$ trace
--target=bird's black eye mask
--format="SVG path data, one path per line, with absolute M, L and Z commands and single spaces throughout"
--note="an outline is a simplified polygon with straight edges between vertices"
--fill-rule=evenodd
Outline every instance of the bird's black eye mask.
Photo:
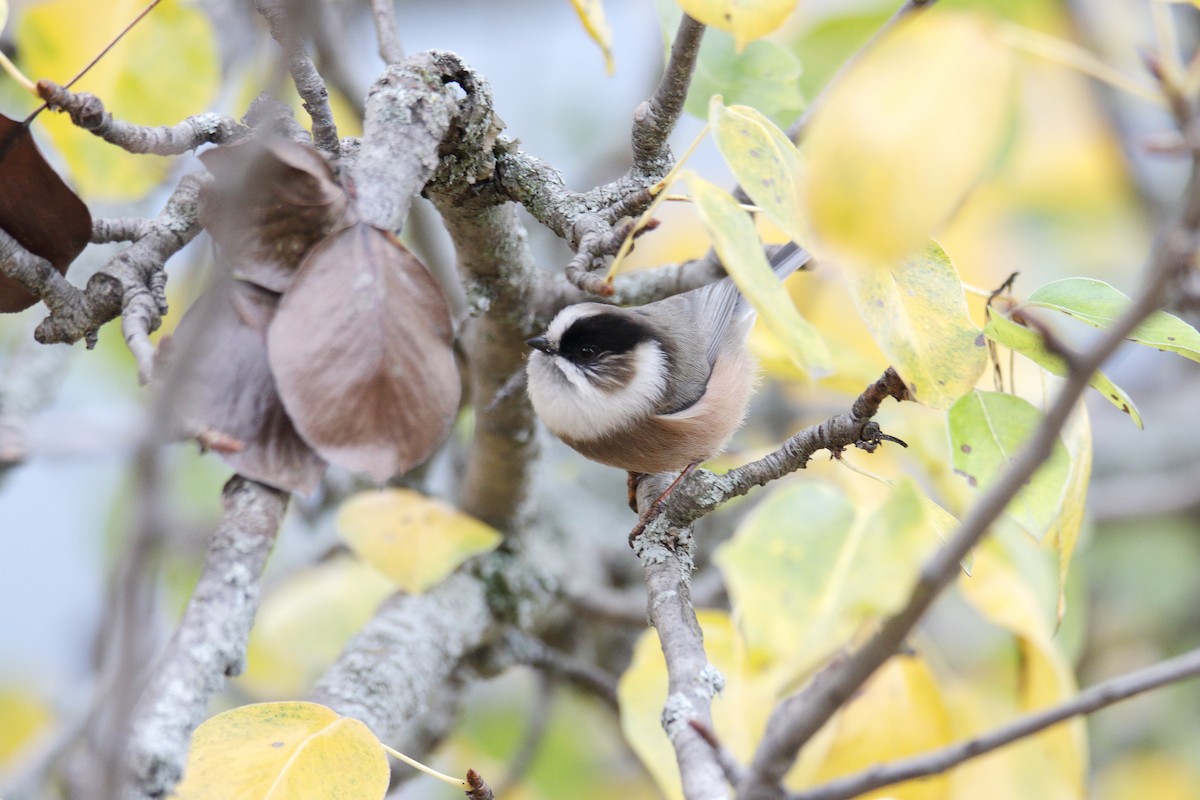
M 564 333 L 558 347 L 558 355 L 581 365 L 592 364 L 605 355 L 625 354 L 631 351 L 640 343 L 654 338 L 652 329 L 641 321 L 623 314 L 601 313 L 579 318 Z

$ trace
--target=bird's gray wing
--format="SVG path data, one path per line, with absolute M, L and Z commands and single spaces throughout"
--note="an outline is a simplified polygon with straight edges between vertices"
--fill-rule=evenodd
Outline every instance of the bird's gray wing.
M 729 277 L 695 291 L 697 322 L 709 325 L 705 332 L 708 337 L 706 356 L 710 368 L 714 364 L 728 327 L 736 321 L 743 323 L 754 310 Z M 793 242 L 789 242 L 778 249 L 771 259 L 770 264 L 774 273 L 782 280 L 811 260 L 811 255 Z

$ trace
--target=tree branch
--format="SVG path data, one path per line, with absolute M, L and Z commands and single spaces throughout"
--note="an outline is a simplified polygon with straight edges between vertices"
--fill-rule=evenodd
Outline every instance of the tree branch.
M 85 337 L 90 349 L 94 344 L 99 327 L 121 314 L 124 337 L 138 364 L 140 380 L 147 383 L 152 371 L 154 349 L 147 336 L 161 325 L 161 318 L 167 311 L 165 292 L 165 262 L 199 233 L 200 227 L 197 212 L 199 190 L 206 177 L 196 172 L 182 178 L 161 213 L 150 224 L 147 234 L 113 258 L 90 279 L 84 291 L 67 290 L 51 278 L 44 291 L 41 287 L 32 289 L 49 305 L 51 313 L 36 329 L 35 338 L 42 343 L 71 343 Z
M 75 125 L 130 153 L 167 156 L 185 153 L 207 143 L 222 144 L 234 141 L 248 134 L 248 129 L 236 120 L 221 114 L 206 113 L 190 117 L 173 126 L 143 126 L 114 119 L 97 96 L 87 93 L 75 93 L 51 81 L 43 79 L 36 84 L 39 95 L 52 110 L 67 113 Z
M 137 785 L 147 796 L 160 798 L 171 791 L 182 775 L 193 730 L 204 719 L 210 699 L 222 686 L 226 676 L 238 675 L 244 668 L 245 647 L 259 602 L 259 580 L 288 504 L 288 494 L 236 475 L 225 486 L 221 496 L 225 515 L 210 541 L 205 565 L 170 645 L 159 660 L 132 714 L 127 757 Z
M 658 633 L 668 673 L 668 697 L 662 713 L 662 725 L 675 750 L 684 796 L 687 800 L 708 800 L 729 796 L 722 768 L 714 752 L 694 725 L 698 723 L 708 730 L 712 727 L 711 700 L 724 686 L 724 678 L 708 661 L 703 644 L 703 638 L 690 597 L 690 576 L 694 567 L 692 559 L 693 540 L 691 526 L 650 525 L 634 542 L 635 551 L 643 565 L 650 621 Z M 671 475 L 659 474 L 641 479 L 638 490 L 638 509 L 648 509 L 669 483 Z
M 667 140 L 681 115 L 694 69 L 705 27 L 685 13 L 680 20 L 666 69 L 653 96 L 635 109 L 632 142 L 635 168 L 646 174 L 665 174 L 669 169 L 672 158 L 667 147 Z
M 294 17 L 298 13 L 294 5 L 277 0 L 255 0 L 255 8 L 267 22 L 272 35 L 283 51 L 289 72 L 305 109 L 312 121 L 313 143 L 318 149 L 337 156 L 340 151 L 338 135 L 329 104 L 328 91 L 323 80 L 304 47 L 301 35 L 305 21 Z
M 1196 238 L 1200 231 L 1200 169 L 1194 161 L 1182 208 L 1156 241 L 1143 287 L 1129 307 L 1090 349 L 1081 354 L 1077 366 L 1071 370 L 1041 423 L 998 481 L 977 501 L 952 537 L 924 566 L 904 608 L 888 618 L 868 641 L 828 671 L 823 680 L 804 693 L 803 702 L 783 702 L 772 714 L 763 738 L 738 793 L 747 800 L 774 800 L 784 796 L 780 783 L 806 741 L 858 690 L 880 665 L 896 652 L 935 599 L 957 574 L 960 562 L 980 540 L 1035 471 L 1050 455 L 1061 431 L 1095 371 L 1148 315 L 1161 306 L 1166 285 L 1190 268 Z
M 390 66 L 398 63 L 404 59 L 404 52 L 400 42 L 396 26 L 395 13 L 395 0 L 370 0 L 371 7 L 376 29 L 380 56 L 385 63 Z
M 875 766 L 867 770 L 829 782 L 818 787 L 790 794 L 788 800 L 848 800 L 871 790 L 916 778 L 942 773 L 963 762 L 1029 736 L 1074 716 L 1085 715 L 1152 689 L 1200 675 L 1200 648 L 1180 656 L 1090 687 L 1060 705 L 1022 716 L 1010 723 L 975 738 L 913 757 Z

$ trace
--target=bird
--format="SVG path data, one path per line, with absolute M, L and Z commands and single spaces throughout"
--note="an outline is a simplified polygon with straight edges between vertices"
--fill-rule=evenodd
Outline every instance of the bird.
M 683 471 L 681 478 L 701 463 L 721 453 L 742 422 L 758 372 L 746 342 L 756 313 L 729 276 L 707 286 L 640 306 L 627 308 L 592 302 L 571 305 L 558 312 L 543 333 L 526 340 L 532 349 L 527 365 L 527 393 L 538 417 L 555 436 L 590 460 L 628 471 L 632 475 Z M 782 279 L 808 262 L 810 255 L 793 242 L 780 247 L 770 260 L 773 271 Z

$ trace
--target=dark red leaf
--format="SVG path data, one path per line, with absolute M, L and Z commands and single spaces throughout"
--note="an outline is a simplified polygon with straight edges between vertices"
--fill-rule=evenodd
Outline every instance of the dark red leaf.
M 310 494 L 317 486 L 327 465 L 296 432 L 279 399 L 267 358 L 266 331 L 277 306 L 279 296 L 246 282 L 232 281 L 232 286 L 217 286 L 205 293 L 183 316 L 167 356 L 168 368 L 158 373 L 183 383 L 177 389 L 178 415 L 204 446 L 212 449 L 240 474 L 278 488 Z
M 347 222 L 349 203 L 346 191 L 338 184 L 327 161 L 314 148 L 289 140 L 276 138 L 265 140 L 256 139 L 210 150 L 199 156 L 215 179 L 202 193 L 200 220 L 221 248 L 223 257 L 234 268 L 236 275 L 275 292 L 286 292 L 302 259 L 314 244 Z
M 47 260 L 62 274 L 90 241 L 92 232 L 92 220 L 87 207 L 46 162 L 27 128 L 19 123 L 0 114 L 0 227 L 30 252 Z M 0 274 L 0 313 L 18 312 L 33 305 L 38 299 L 17 282 Z
M 360 223 L 335 233 L 312 250 L 284 297 L 268 333 L 270 359 L 282 400 L 301 435 L 327 460 L 381 481 L 423 462 L 446 435 L 456 414 L 461 383 L 452 351 L 452 324 L 443 291 L 424 266 L 388 232 Z

